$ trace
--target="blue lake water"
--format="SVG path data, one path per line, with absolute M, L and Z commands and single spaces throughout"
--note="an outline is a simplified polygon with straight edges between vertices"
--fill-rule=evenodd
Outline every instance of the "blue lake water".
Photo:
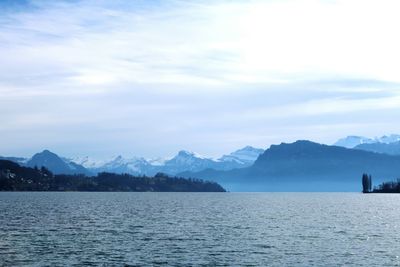
M 30 192 L 1 192 L 0 197 L 0 266 L 193 266 L 388 266 L 400 266 L 400 195 L 345 193 L 136 193 Z

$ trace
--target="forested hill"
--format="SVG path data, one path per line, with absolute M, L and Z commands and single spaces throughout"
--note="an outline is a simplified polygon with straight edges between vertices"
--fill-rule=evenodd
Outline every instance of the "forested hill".
M 0 160 L 0 191 L 127 191 L 146 192 L 144 191 L 165 192 L 225 192 L 224 188 L 214 182 L 210 182 L 197 179 L 189 179 L 174 177 L 170 177 L 164 174 L 158 174 L 153 177 L 146 177 L 144 176 L 138 177 L 126 174 L 101 173 L 96 176 L 90 177 L 82 175 L 55 175 L 45 168 L 32 168 L 19 166 L 18 164 L 7 160 Z
M 273 145 L 262 154 L 258 158 L 251 167 L 227 171 L 205 170 L 201 172 L 193 173 L 188 172 L 177 174 L 184 177 L 195 177 L 215 181 L 219 183 L 230 191 L 348 191 L 360 191 L 360 173 L 370 173 L 376 183 L 381 183 L 388 179 L 396 179 L 400 173 L 400 156 L 389 155 L 360 150 L 320 144 L 304 140 L 300 140 L 293 143 L 283 143 L 279 145 Z

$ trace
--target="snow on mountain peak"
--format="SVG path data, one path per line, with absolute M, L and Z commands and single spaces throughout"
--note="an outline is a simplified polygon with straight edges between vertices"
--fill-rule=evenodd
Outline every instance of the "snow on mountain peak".
M 85 156 L 81 157 L 77 157 L 69 158 L 66 160 L 73 162 L 82 166 L 89 169 L 96 168 L 100 167 L 100 166 L 104 165 L 105 161 L 103 160 L 98 160 L 91 158 L 88 156 Z
M 156 172 L 163 172 L 171 174 L 175 174 L 184 171 L 198 171 L 208 168 L 223 169 L 238 168 L 248 166 L 252 164 L 264 150 L 255 148 L 250 146 L 246 146 L 228 155 L 223 156 L 220 160 L 215 160 L 209 157 L 206 157 L 194 152 L 186 150 L 180 150 L 174 157 L 168 158 L 161 158 L 147 159 L 140 157 L 125 158 L 121 155 L 115 156 L 107 160 L 95 160 L 89 157 L 78 157 L 70 159 L 69 160 L 77 164 L 81 165 L 95 173 L 104 171 L 109 172 L 123 173 L 140 174 L 152 175 Z
M 375 142 L 373 139 L 361 136 L 347 136 L 347 137 L 339 139 L 338 141 L 334 143 L 335 146 L 339 146 L 349 148 L 353 148 L 358 145 L 368 143 L 373 143 Z
M 178 157 L 193 158 L 204 159 L 208 159 L 208 158 L 197 153 L 190 151 L 184 150 L 180 150 L 176 156 L 174 158 Z
M 194 153 L 190 151 L 182 150 L 180 151 L 179 151 L 177 155 L 180 156 L 194 156 Z
M 148 164 L 150 164 L 154 166 L 161 166 L 165 165 L 165 162 L 169 159 L 159 157 L 158 158 L 154 158 L 146 160 L 150 163 Z
M 232 161 L 245 164 L 250 164 L 254 162 L 258 157 L 258 156 L 264 152 L 264 150 L 263 149 L 255 148 L 251 146 L 247 146 L 245 147 L 240 149 L 233 152 L 228 155 L 224 155 L 218 160 L 223 161 Z
M 392 134 L 388 136 L 386 135 L 385 135 L 377 139 L 379 143 L 384 143 L 388 144 L 398 142 L 400 141 L 400 135 L 396 134 Z
M 385 135 L 380 137 L 370 138 L 365 137 L 361 136 L 348 136 L 344 138 L 339 139 L 334 145 L 348 148 L 353 148 L 359 145 L 363 144 L 380 143 L 384 143 L 388 144 L 400 141 L 400 135 L 394 134 L 390 134 L 392 135 Z

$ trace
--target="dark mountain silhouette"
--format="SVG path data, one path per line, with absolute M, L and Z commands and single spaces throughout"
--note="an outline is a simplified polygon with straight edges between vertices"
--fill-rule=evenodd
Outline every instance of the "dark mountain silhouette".
M 371 174 L 376 182 L 380 182 L 400 176 L 400 156 L 394 156 L 335 146 L 324 145 L 308 141 L 298 141 L 290 144 L 283 143 L 279 145 L 273 145 L 263 153 L 259 157 L 251 167 L 226 171 L 217 171 L 210 169 L 199 172 L 190 172 L 180 173 L 179 176 L 202 178 L 217 181 L 230 191 L 360 191 L 360 174 L 365 173 Z
M 12 161 L 21 165 L 24 165 L 29 159 L 21 157 L 8 157 L 0 156 L 0 160 L 7 160 Z
M 396 142 L 392 143 L 388 143 L 390 144 L 384 143 L 377 143 L 361 144 L 356 146 L 355 149 L 359 149 L 361 150 L 374 152 L 378 153 L 382 153 L 392 155 L 400 155 L 400 142 Z
M 26 166 L 31 167 L 45 167 L 55 174 L 81 174 L 90 175 L 90 172 L 82 166 L 75 163 L 64 160 L 57 155 L 58 154 L 53 153 L 48 150 L 45 150 L 41 152 L 34 155 L 31 159 L 27 161 Z

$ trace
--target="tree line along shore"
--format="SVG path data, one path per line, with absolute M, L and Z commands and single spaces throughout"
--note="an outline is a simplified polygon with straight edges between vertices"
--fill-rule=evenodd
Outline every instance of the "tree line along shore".
M 400 179 L 395 180 L 397 181 L 392 181 L 384 182 L 378 185 L 379 186 L 372 187 L 372 176 L 364 173 L 362 176 L 362 192 L 365 193 L 400 193 Z
M 171 177 L 162 173 L 157 173 L 154 177 L 142 176 L 136 176 L 125 174 L 105 173 L 107 172 L 100 173 L 95 176 L 75 175 L 55 175 L 47 169 L 43 167 L 39 168 L 22 167 L 16 163 L 6 160 L 0 160 L 0 191 L 105 191 L 148 192 L 227 192 L 224 188 L 217 183 L 198 179 Z

